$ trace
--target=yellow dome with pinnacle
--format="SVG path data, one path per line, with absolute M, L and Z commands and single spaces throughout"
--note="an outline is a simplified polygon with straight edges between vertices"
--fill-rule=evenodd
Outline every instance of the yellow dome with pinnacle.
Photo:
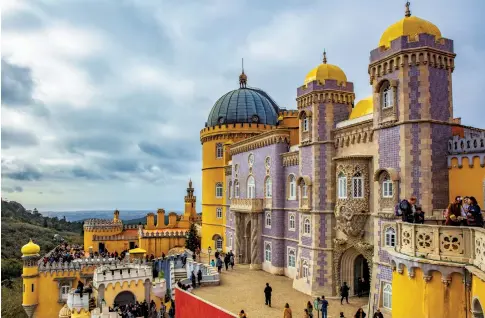
M 353 119 L 367 115 L 373 113 L 373 96 L 370 96 L 366 98 L 359 101 L 354 107 L 349 117 L 349 119 Z
M 409 8 L 409 1 L 406 5 L 406 12 L 404 18 L 388 27 L 382 35 L 379 42 L 379 46 L 390 47 L 392 41 L 399 38 L 403 36 L 409 36 L 410 39 L 414 39 L 416 35 L 424 33 L 434 35 L 438 39 L 442 38 L 441 32 L 437 26 L 432 23 L 428 21 L 411 15 Z
M 34 255 L 39 254 L 40 250 L 40 249 L 39 245 L 36 244 L 30 239 L 29 243 L 25 244 L 21 249 L 21 253 L 25 256 Z
M 335 65 L 327 64 L 326 53 L 324 53 L 323 63 L 319 65 L 310 71 L 306 76 L 304 82 L 304 86 L 311 82 L 317 80 L 323 82 L 328 79 L 332 80 L 336 80 L 338 82 L 347 82 L 347 78 L 345 74 L 341 68 Z

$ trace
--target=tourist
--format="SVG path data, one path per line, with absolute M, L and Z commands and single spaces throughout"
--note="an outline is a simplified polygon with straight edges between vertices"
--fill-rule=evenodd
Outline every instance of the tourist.
M 366 315 L 362 308 L 359 308 L 354 317 L 355 318 L 365 318 L 366 316 Z
M 201 286 L 202 274 L 200 267 L 197 273 L 197 278 L 199 286 L 199 287 Z
M 215 262 L 213 258 L 211 261 L 211 266 L 214 267 L 215 267 Z
M 309 300 L 307 303 L 307 309 L 306 307 L 307 311 L 308 317 L 312 318 L 313 316 L 313 306 L 311 302 Z
M 484 223 L 483 216 L 481 212 L 481 210 L 475 197 L 471 196 L 469 199 L 470 204 L 468 208 L 467 215 L 467 223 L 469 226 L 478 227 L 483 227 Z
M 245 310 L 241 310 L 239 314 L 239 318 L 247 318 L 247 316 L 245 312 L 243 311 Z
M 286 303 L 285 306 L 284 310 L 284 314 L 283 318 L 292 318 L 292 312 L 288 303 Z
M 83 296 L 83 291 L 84 285 L 79 279 L 76 292 L 77 294 L 79 291 L 80 295 L 81 299 Z
M 425 214 L 420 206 L 416 206 L 414 216 L 414 223 L 417 224 L 424 224 L 425 218 Z
M 266 283 L 266 286 L 264 290 L 265 298 L 265 305 L 269 305 L 267 306 L 271 307 L 271 299 L 272 289 L 269 284 L 270 283 Z
M 309 310 L 305 308 L 304 310 L 304 314 L 303 317 L 306 318 L 310 318 L 308 311 Z
M 349 292 L 350 288 L 348 287 L 346 282 L 344 282 L 340 289 L 341 299 L 341 304 L 343 304 L 344 297 L 346 300 L 347 304 L 349 304 L 348 298 L 349 294 Z
M 398 205 L 398 211 L 397 215 L 402 216 L 402 220 L 403 222 L 414 223 L 414 219 L 415 205 L 417 200 L 416 197 L 412 196 L 407 200 L 405 199 L 401 201 Z
M 162 300 L 161 304 L 158 318 L 165 318 L 166 312 L 166 306 L 164 302 Z
M 322 295 L 322 298 L 320 304 L 321 304 L 321 308 L 322 318 L 328 318 L 327 315 L 327 309 L 329 304 L 327 300 L 326 301 L 325 296 Z
M 230 261 L 231 269 L 233 270 L 235 262 L 234 254 L 232 253 L 232 249 L 230 252 Z
M 340 314 L 339 318 L 345 318 L 344 313 L 342 312 L 340 312 Z
M 191 276 L 190 278 L 192 283 L 192 286 L 195 290 L 196 286 L 196 276 L 194 272 L 195 271 L 192 271 Z
M 461 206 L 455 201 L 454 203 L 450 203 L 448 207 L 445 212 L 445 218 L 446 216 L 445 225 L 452 226 L 458 226 L 460 225 L 463 218 L 461 214 Z
M 222 265 L 223 263 L 221 259 L 219 258 L 221 257 L 217 258 L 216 264 L 217 266 L 218 272 L 221 273 Z
M 374 312 L 373 318 L 384 318 L 383 314 L 381 313 L 379 307 L 375 313 Z
M 226 271 L 228 270 L 229 264 L 230 262 L 230 258 L 229 254 L 226 254 L 224 257 L 224 263 Z

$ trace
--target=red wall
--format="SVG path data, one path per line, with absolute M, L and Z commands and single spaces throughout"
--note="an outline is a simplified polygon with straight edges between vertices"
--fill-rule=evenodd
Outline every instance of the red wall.
M 177 288 L 175 290 L 175 306 L 176 318 L 190 318 L 194 317 L 213 318 L 232 318 L 237 316 L 229 313 L 200 298 L 199 298 L 192 294 L 186 292 Z M 213 288 L 211 287 L 205 287 L 208 288 Z

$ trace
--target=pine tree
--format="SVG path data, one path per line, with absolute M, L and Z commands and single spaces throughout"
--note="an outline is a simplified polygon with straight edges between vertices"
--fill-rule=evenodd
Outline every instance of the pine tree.
M 188 249 L 194 252 L 199 245 L 200 247 L 200 239 L 198 235 L 197 234 L 197 230 L 195 224 L 196 223 L 192 223 L 190 227 L 188 235 L 186 239 L 185 246 Z

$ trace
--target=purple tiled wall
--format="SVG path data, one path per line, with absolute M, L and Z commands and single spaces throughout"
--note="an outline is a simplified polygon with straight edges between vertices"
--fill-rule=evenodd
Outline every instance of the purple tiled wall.
M 295 253 L 296 251 L 295 258 L 295 262 L 297 262 L 296 258 L 298 251 L 298 244 L 297 242 L 289 241 L 285 240 L 284 243 L 285 247 L 284 248 L 285 257 L 284 255 L 284 266 L 287 267 L 288 267 L 288 247 L 296 248 L 295 249 Z
M 408 84 L 409 90 L 409 115 L 411 120 L 421 119 L 421 106 L 419 100 L 421 93 L 420 94 L 419 70 L 417 66 L 411 66 L 408 72 L 409 80 Z
M 265 255 L 264 244 L 264 242 L 271 242 L 272 247 L 272 251 L 271 264 L 276 267 L 283 267 L 285 263 L 285 254 L 286 256 L 285 247 L 285 241 L 284 241 L 280 239 L 275 239 L 264 237 L 262 238 L 263 246 L 263 250 L 262 248 L 263 253 L 262 255 Z M 264 256 L 263 257 L 263 262 L 264 260 Z
M 452 130 L 451 126 L 445 125 L 434 124 L 431 126 L 432 142 L 431 148 L 432 150 L 432 180 L 430 181 L 433 187 L 433 197 L 432 204 L 434 209 L 444 208 L 448 205 L 449 185 L 449 172 L 447 164 L 447 142 L 452 135 Z M 469 194 L 461 194 L 464 195 L 471 195 Z
M 294 211 L 286 211 L 284 219 L 283 231 L 284 229 L 283 236 L 286 238 L 294 239 L 297 240 L 299 236 L 298 234 L 299 228 L 299 213 L 296 212 L 296 210 Z M 294 212 L 295 216 L 295 230 L 290 232 L 289 227 L 289 214 L 290 212 Z
M 328 275 L 331 271 L 331 267 L 328 263 L 326 257 L 326 253 L 322 251 L 319 251 L 317 255 L 317 263 L 320 267 L 315 273 L 316 278 L 316 282 L 317 282 L 319 286 L 323 286 L 327 284 L 328 280 L 327 279 Z
M 348 92 L 353 92 L 354 88 L 352 82 L 349 82 L 345 83 L 345 86 L 340 83 L 339 83 L 335 80 L 326 80 L 324 84 L 320 85 L 317 81 L 315 81 L 308 83 L 306 87 L 304 85 L 297 88 L 297 97 L 314 91 L 329 90 L 338 90 Z
M 450 117 L 451 117 L 449 105 L 449 91 L 448 70 L 444 69 L 440 69 L 429 67 L 430 97 L 430 107 L 431 119 L 443 121 L 449 121 Z
M 411 141 L 411 148 L 410 159 L 412 162 L 412 179 L 411 186 L 413 193 L 413 197 L 414 195 L 417 199 L 420 203 L 422 195 L 420 183 L 421 171 L 421 162 L 420 157 L 421 151 L 419 147 L 421 143 L 420 138 L 421 124 L 412 124 L 411 133 L 412 138 Z
M 313 160 L 312 149 L 311 145 L 306 147 L 301 147 L 300 150 L 301 155 L 300 157 L 301 161 L 300 162 L 300 166 L 301 174 L 305 176 L 307 176 L 311 178 L 313 170 Z
M 378 142 L 379 146 L 379 168 L 393 168 L 400 172 L 399 162 L 400 164 L 400 157 L 399 153 L 400 149 L 399 143 L 400 139 L 400 130 L 399 126 L 379 130 L 379 138 Z

